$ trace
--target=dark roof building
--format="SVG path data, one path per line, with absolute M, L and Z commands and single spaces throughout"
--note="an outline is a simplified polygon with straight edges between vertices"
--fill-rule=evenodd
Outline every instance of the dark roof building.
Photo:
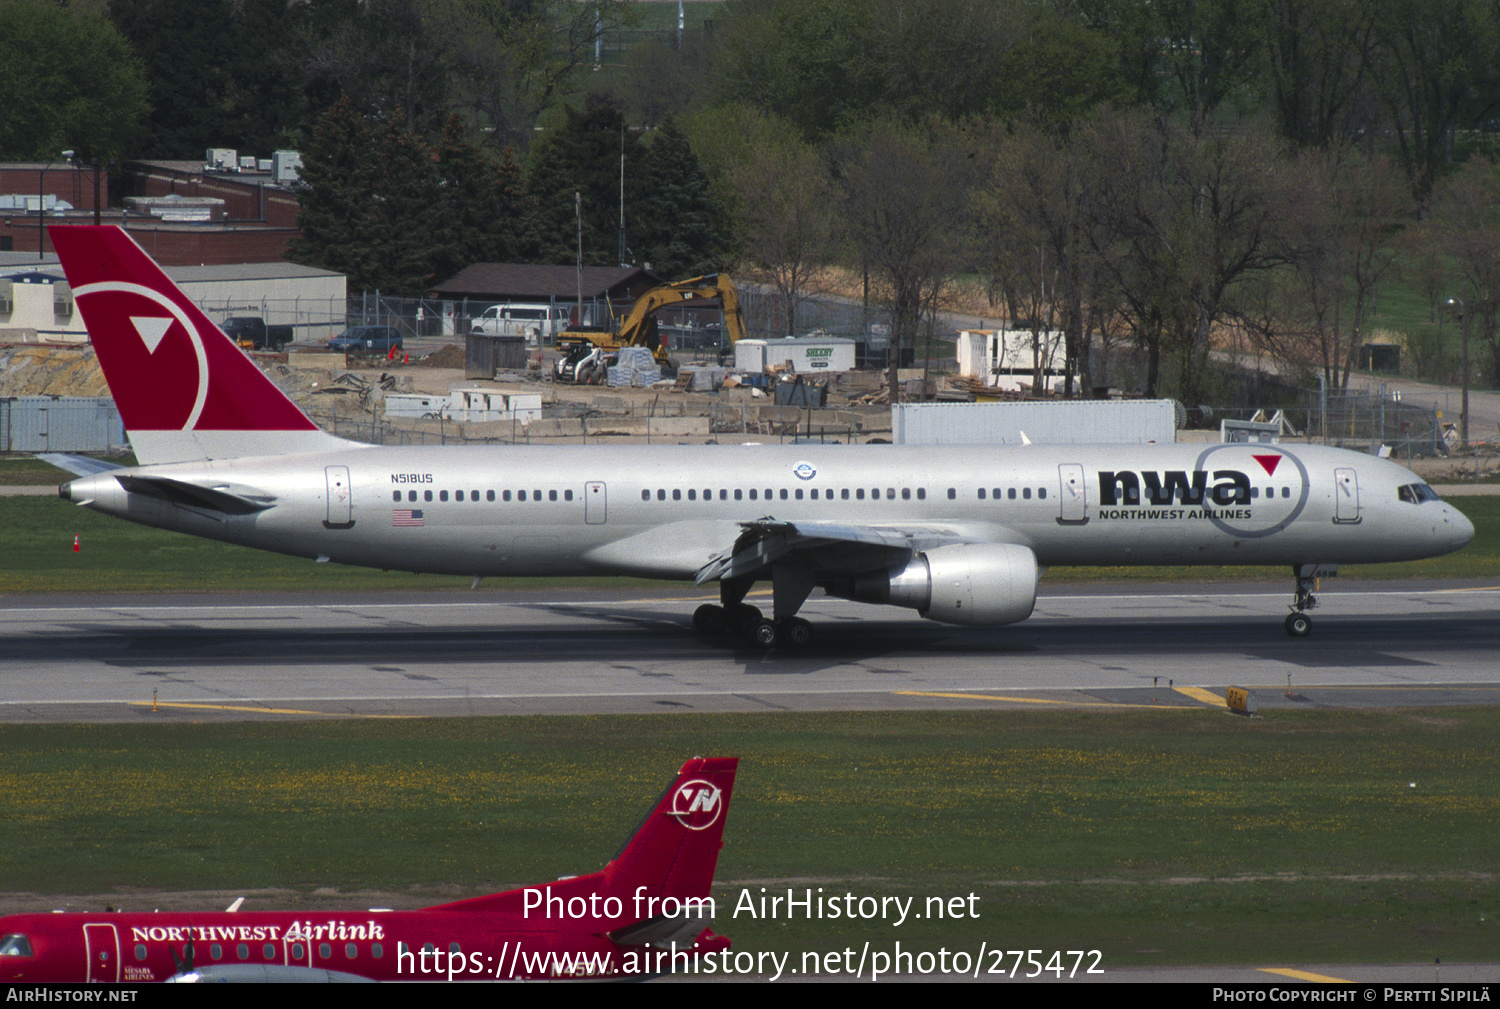
M 442 299 L 499 302 L 575 302 L 579 291 L 579 272 L 575 266 L 480 263 L 469 267 L 432 288 L 433 297 Z M 633 267 L 584 267 L 582 271 L 582 295 L 585 301 L 607 299 L 614 302 L 633 301 L 648 290 L 662 284 L 661 279 L 647 270 Z

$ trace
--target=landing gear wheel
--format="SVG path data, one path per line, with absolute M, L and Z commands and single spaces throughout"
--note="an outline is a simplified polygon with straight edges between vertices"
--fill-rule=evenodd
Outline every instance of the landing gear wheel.
M 798 617 L 789 617 L 782 620 L 778 629 L 780 641 L 790 647 L 799 648 L 806 647 L 812 640 L 812 625 L 807 621 Z
M 718 636 L 726 632 L 729 626 L 727 617 L 722 607 L 712 604 L 704 604 L 697 608 L 693 617 L 694 628 L 701 634 L 708 636 Z
M 1293 612 L 1287 616 L 1284 626 L 1289 636 L 1296 637 L 1303 637 L 1309 635 L 1311 628 L 1311 619 L 1303 612 Z
M 748 636 L 750 643 L 755 646 L 768 649 L 776 645 L 778 638 L 778 632 L 776 624 L 768 620 L 760 620 L 749 629 Z

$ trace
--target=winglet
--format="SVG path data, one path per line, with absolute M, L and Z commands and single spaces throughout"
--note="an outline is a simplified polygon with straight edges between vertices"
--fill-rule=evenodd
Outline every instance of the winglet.
M 130 236 L 119 227 L 52 226 L 49 231 L 139 462 L 143 464 L 315 451 L 349 447 L 349 443 L 322 432 L 163 272 Z

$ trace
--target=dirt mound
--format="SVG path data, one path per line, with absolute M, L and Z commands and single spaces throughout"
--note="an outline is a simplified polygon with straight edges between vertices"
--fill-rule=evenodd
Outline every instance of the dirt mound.
M 450 344 L 418 360 L 412 362 L 413 366 L 437 368 L 451 368 L 464 369 L 466 362 L 464 349 Z
M 69 396 L 108 396 L 108 390 L 91 345 L 65 346 L 26 344 L 0 345 L 0 397 L 46 395 Z

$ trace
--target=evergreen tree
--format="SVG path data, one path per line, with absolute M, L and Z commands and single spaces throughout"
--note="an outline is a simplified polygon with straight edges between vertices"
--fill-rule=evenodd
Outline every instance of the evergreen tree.
M 533 148 L 527 188 L 534 200 L 538 255 L 540 262 L 566 265 L 575 262 L 577 233 L 574 194 L 581 194 L 583 261 L 589 265 L 613 265 L 619 262 L 619 225 L 622 155 L 624 163 L 625 211 L 627 230 L 635 223 L 642 183 L 642 150 L 637 136 L 626 128 L 620 111 L 611 105 L 601 103 L 583 113 L 567 107 L 564 127 L 549 134 Z
M 682 131 L 670 120 L 654 135 L 643 160 L 644 194 L 629 234 L 637 260 L 664 278 L 679 279 L 717 272 L 723 259 L 722 212 L 714 198 L 710 182 Z
M 476 262 L 523 262 L 529 246 L 527 207 L 519 169 L 509 148 L 498 165 L 467 140 L 462 120 L 455 113 L 445 126 L 443 139 L 437 151 L 437 167 L 442 188 L 443 208 L 440 215 L 443 244 L 436 273 L 445 278 Z
M 346 273 L 351 290 L 378 289 L 398 294 L 417 295 L 429 287 L 441 263 L 442 192 L 430 150 L 407 129 L 400 112 L 393 113 L 372 128 L 356 111 L 346 96 L 321 118 L 303 157 L 303 181 L 308 185 L 300 197 L 302 208 L 297 221 L 304 235 L 293 243 L 289 254 L 294 261 Z

